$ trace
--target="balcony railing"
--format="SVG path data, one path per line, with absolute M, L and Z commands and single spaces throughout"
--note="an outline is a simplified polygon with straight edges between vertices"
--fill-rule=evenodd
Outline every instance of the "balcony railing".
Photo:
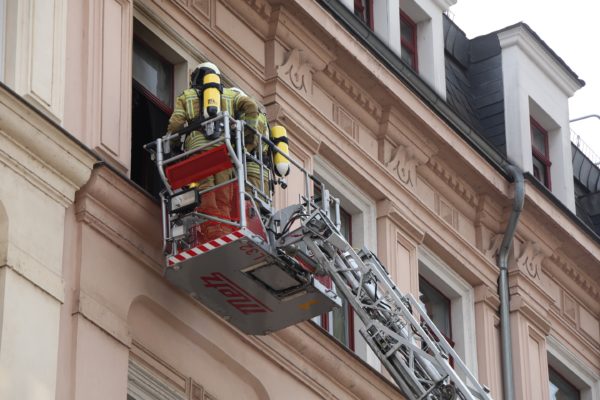
M 600 156 L 598 156 L 586 142 L 582 140 L 580 135 L 576 133 L 572 128 L 571 130 L 571 141 L 594 165 L 599 166 L 600 164 Z

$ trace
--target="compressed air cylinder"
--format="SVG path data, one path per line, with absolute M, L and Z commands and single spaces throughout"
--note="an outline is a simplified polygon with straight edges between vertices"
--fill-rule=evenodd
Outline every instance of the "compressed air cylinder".
M 273 126 L 271 129 L 271 140 L 282 153 L 289 156 L 288 140 L 286 130 L 283 126 Z M 284 177 L 288 175 L 290 171 L 290 163 L 288 159 L 284 156 L 278 152 L 274 152 L 273 160 L 275 168 L 275 173 L 280 176 Z
M 204 76 L 202 88 L 203 96 L 203 101 L 202 114 L 205 119 L 211 118 L 217 115 L 221 108 L 221 84 L 219 75 L 213 73 L 209 73 Z

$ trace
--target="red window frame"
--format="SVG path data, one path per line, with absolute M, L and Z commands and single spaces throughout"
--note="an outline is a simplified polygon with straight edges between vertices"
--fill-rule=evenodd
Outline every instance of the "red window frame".
M 534 172 L 534 176 L 551 191 L 551 166 L 552 164 L 548 154 L 549 148 L 548 133 L 546 129 L 532 117 L 530 117 L 530 131 L 532 142 L 532 156 L 538 161 L 544 165 L 545 171 L 545 180 L 543 183 L 540 179 L 540 176 Z M 534 137 L 533 139 L 534 132 L 533 134 L 534 129 L 541 133 L 544 137 L 544 147 L 546 152 L 545 154 L 536 149 L 533 143 Z
M 374 29 L 373 10 L 373 0 L 366 0 L 364 6 L 362 0 L 354 0 L 354 14 L 360 18 L 363 22 L 367 24 L 372 31 Z
M 402 29 L 400 34 L 401 46 L 401 51 L 407 51 L 412 57 L 412 62 L 410 66 L 414 71 L 418 72 L 418 64 L 417 31 L 417 25 L 408 15 L 401 11 L 400 12 L 400 23 L 405 25 L 409 27 L 412 33 L 412 37 L 411 40 L 406 39 L 402 34 Z

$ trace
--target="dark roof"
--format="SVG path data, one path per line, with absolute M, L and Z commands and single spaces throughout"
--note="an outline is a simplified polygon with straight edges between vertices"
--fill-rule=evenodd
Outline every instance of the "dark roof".
M 502 154 L 506 156 L 506 148 L 501 50 L 497 34 L 490 34 L 469 40 L 464 33 L 448 17 L 444 15 L 444 32 L 446 59 L 446 77 L 447 103 L 458 114 L 475 130 Z
M 520 27 L 528 31 L 540 44 L 549 55 L 575 80 L 581 85 L 585 84 L 547 44 L 526 24 L 522 22 L 469 40 L 463 31 L 446 16 L 444 16 L 445 59 L 447 100 L 448 105 L 491 145 L 506 157 L 506 146 L 501 49 L 498 37 L 498 33 Z M 576 215 L 600 236 L 600 169 L 581 152 L 576 146 L 572 144 L 572 157 L 576 203 Z

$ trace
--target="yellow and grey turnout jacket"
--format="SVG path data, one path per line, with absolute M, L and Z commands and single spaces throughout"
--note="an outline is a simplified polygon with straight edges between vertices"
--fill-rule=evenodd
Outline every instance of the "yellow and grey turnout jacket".
M 255 129 L 261 134 L 268 138 L 268 130 L 267 119 L 264 113 L 259 113 L 259 107 L 256 101 L 251 98 L 229 88 L 224 88 L 221 97 L 221 107 L 222 111 L 227 111 L 233 118 L 245 121 L 247 125 Z M 181 129 L 185 126 L 186 122 L 190 122 L 201 115 L 201 99 L 196 89 L 191 88 L 186 90 L 176 99 L 175 108 L 170 118 L 167 130 L 171 133 Z M 207 144 L 210 141 L 199 131 L 192 131 L 187 135 L 184 146 L 187 151 Z M 256 147 L 257 140 L 253 140 L 255 136 L 246 135 L 246 147 L 248 151 L 253 151 Z M 252 163 L 248 163 L 248 174 L 254 174 L 259 165 Z

